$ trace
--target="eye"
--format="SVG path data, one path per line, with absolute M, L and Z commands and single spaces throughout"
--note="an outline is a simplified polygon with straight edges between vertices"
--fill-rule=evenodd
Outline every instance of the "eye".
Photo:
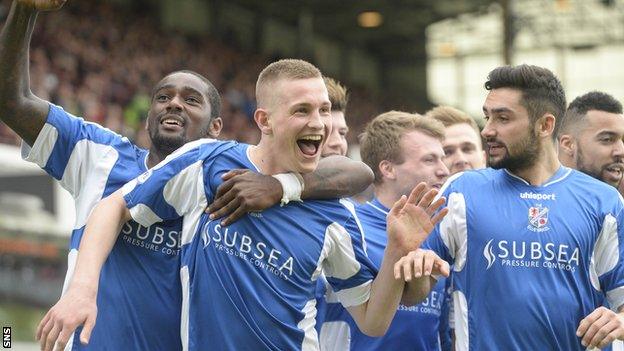
M 191 96 L 190 96 L 186 98 L 186 102 L 192 104 L 199 104 L 199 102 L 200 102 L 198 98 Z
M 329 114 L 331 110 L 329 109 L 331 108 L 326 107 L 322 107 L 320 110 L 321 113 L 325 114 Z
M 484 121 L 488 121 L 490 118 L 490 117 L 486 115 L 483 117 Z
M 166 102 L 169 98 L 170 97 L 164 94 L 161 94 L 156 96 L 156 101 L 161 102 Z
M 475 151 L 476 149 L 477 148 L 473 145 L 466 145 L 462 147 L 462 151 L 465 153 L 471 153 Z

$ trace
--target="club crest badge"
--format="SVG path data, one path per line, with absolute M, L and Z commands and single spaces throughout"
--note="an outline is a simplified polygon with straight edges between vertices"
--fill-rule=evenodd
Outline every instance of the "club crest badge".
M 540 232 L 545 231 L 549 229 L 547 225 L 548 223 L 548 215 L 549 211 L 548 207 L 542 206 L 541 204 L 537 204 L 537 205 L 530 207 L 528 211 L 528 218 L 529 222 L 528 229 L 534 231 Z

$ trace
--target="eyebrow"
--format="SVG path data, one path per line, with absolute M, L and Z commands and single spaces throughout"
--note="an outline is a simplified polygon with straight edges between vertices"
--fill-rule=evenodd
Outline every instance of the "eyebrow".
M 496 107 L 498 108 L 494 108 L 489 112 L 494 113 L 502 113 L 506 112 L 509 113 L 513 113 L 514 111 L 508 108 L 504 107 Z M 485 106 L 483 106 L 483 112 L 487 114 L 488 112 Z
M 204 99 L 204 97 L 202 93 L 196 89 L 192 87 L 188 86 L 183 86 L 182 89 L 184 91 L 190 91 L 198 95 L 203 99 Z M 165 84 L 165 85 L 158 87 L 154 92 L 154 94 L 164 89 L 172 89 L 176 87 L 175 85 L 171 84 Z

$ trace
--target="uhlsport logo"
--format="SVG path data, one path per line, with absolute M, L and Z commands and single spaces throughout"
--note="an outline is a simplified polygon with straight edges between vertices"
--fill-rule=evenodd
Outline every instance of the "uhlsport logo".
M 265 270 L 278 277 L 285 280 L 289 280 L 293 273 L 294 260 L 292 256 L 277 249 L 266 243 L 251 236 L 238 231 L 231 226 L 223 227 L 213 221 L 209 221 L 201 228 L 201 235 L 205 249 L 210 246 L 215 250 L 238 258 L 251 264 L 258 269 Z
M 502 267 L 520 267 L 527 268 L 556 269 L 574 272 L 579 265 L 579 259 L 580 251 L 578 247 L 574 247 L 566 244 L 557 244 L 550 242 L 545 243 L 536 241 L 532 242 L 503 240 L 497 241 L 490 239 L 483 248 L 483 255 L 487 263 L 486 270 L 488 270 L 497 262 Z
M 529 224 L 527 229 L 537 232 L 541 232 L 549 230 L 548 225 L 547 227 L 549 208 L 537 203 L 535 206 L 531 206 L 528 211 L 528 216 Z

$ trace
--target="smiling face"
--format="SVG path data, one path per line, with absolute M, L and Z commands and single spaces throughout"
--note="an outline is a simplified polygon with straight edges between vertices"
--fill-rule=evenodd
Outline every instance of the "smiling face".
M 576 145 L 575 161 L 577 169 L 609 184 L 613 186 L 618 186 L 622 178 L 624 167 L 624 115 L 594 110 L 587 111 L 584 124 L 575 141 Z
M 538 159 L 541 148 L 541 142 L 537 137 L 534 130 L 534 126 L 531 122 L 526 108 L 520 103 L 522 95 L 521 90 L 510 88 L 499 88 L 490 91 L 483 106 L 486 123 L 481 134 L 486 142 L 486 153 L 489 166 L 496 169 L 505 168 L 511 171 L 523 170 L 534 165 Z
M 220 133 L 221 122 L 219 118 L 211 118 L 211 108 L 207 93 L 208 85 L 198 77 L 192 74 L 183 72 L 177 72 L 167 76 L 160 81 L 154 90 L 148 116 L 147 129 L 154 148 L 164 153 L 169 154 L 187 142 L 209 136 L 215 137 Z
M 273 171 L 282 172 L 298 172 L 302 173 L 311 172 L 316 168 L 321 155 L 321 151 L 332 127 L 332 117 L 330 113 L 331 106 L 326 88 L 322 78 L 293 79 L 279 79 L 272 84 L 271 97 L 266 108 L 259 110 L 261 114 L 266 114 L 267 126 L 263 128 L 263 139 L 265 139 L 274 159 Z

